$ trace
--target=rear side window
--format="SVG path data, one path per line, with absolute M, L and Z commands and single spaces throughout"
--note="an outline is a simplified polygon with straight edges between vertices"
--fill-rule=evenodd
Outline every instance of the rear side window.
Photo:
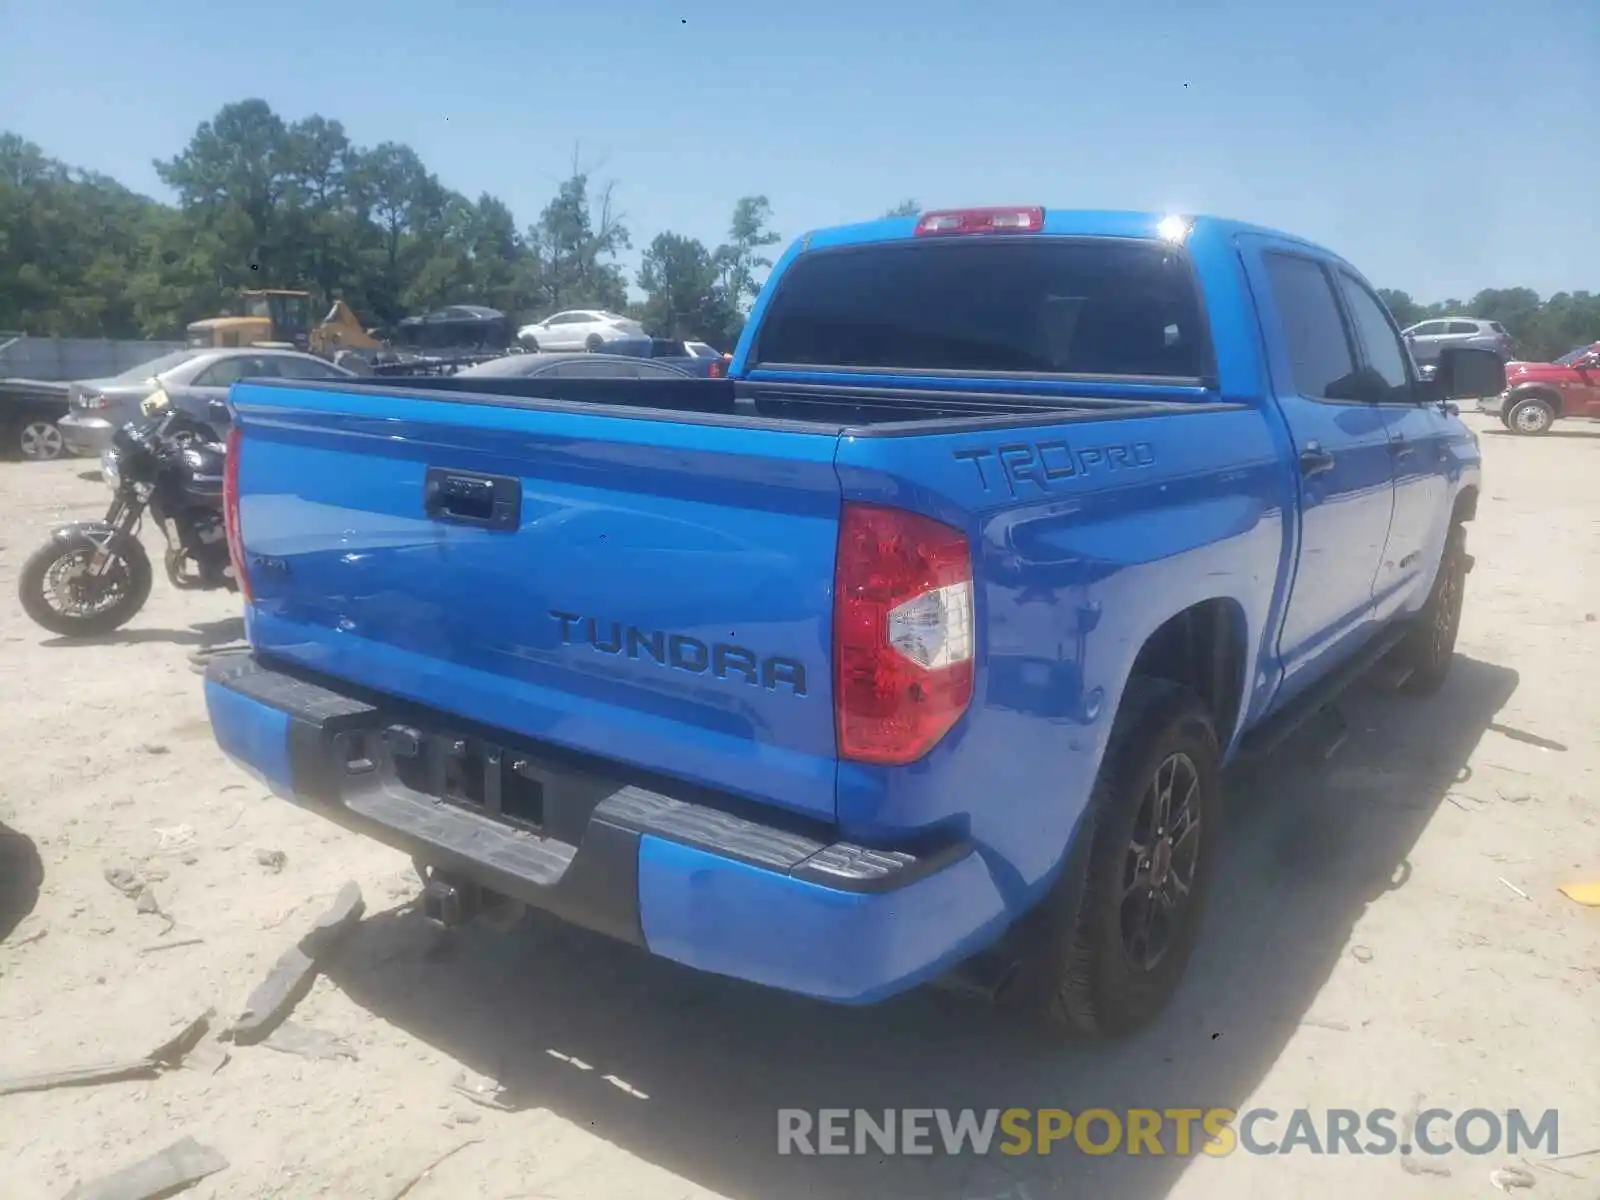
M 1194 378 L 1209 374 L 1211 357 L 1195 284 L 1185 254 L 1164 244 L 1127 239 L 1016 238 L 909 242 L 813 253 L 799 258 L 781 280 L 763 320 L 753 358 L 758 363 L 849 369 Z
M 290 379 L 315 380 L 329 380 L 346 378 L 345 374 L 331 365 L 308 359 L 283 356 L 271 360 L 282 377 Z
M 278 377 L 277 364 L 271 360 L 248 356 L 231 356 L 220 360 L 204 371 L 194 382 L 196 386 L 225 387 L 239 380 L 249 378 Z
M 1263 256 L 1274 303 L 1291 359 L 1295 391 L 1307 397 L 1345 399 L 1354 373 L 1354 359 L 1331 283 L 1320 263 L 1299 256 L 1268 252 Z
M 1388 316 L 1380 301 L 1360 283 L 1347 274 L 1340 272 L 1340 283 L 1366 362 L 1360 387 L 1366 390 L 1366 397 L 1378 402 L 1409 399 L 1410 375 L 1406 364 L 1407 354 L 1399 337 L 1390 325 Z
M 1452 335 L 1458 335 L 1462 334 L 1473 335 L 1479 332 L 1476 324 L 1472 322 L 1458 321 L 1449 323 L 1447 332 Z

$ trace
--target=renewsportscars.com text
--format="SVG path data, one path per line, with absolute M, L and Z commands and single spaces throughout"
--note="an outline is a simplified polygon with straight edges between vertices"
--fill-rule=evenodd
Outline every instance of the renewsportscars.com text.
M 1256 1155 L 1420 1155 L 1559 1152 L 1559 1117 L 1556 1109 L 1531 1114 L 1518 1109 L 1421 1110 L 1413 1121 L 1391 1109 L 1247 1110 L 1186 1108 L 1113 1110 L 1095 1107 L 1075 1113 L 1061 1109 L 905 1109 L 891 1110 L 837 1109 L 782 1109 L 778 1111 L 778 1152 L 782 1155 L 956 1155 L 1081 1153 L 1092 1155 L 1230 1155 L 1238 1151 Z

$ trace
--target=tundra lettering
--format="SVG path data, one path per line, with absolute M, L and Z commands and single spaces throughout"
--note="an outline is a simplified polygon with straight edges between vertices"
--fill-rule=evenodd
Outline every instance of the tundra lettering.
M 724 643 L 708 644 L 692 636 L 659 630 L 647 630 L 621 622 L 551 609 L 549 615 L 560 624 L 562 643 L 572 645 L 583 641 L 599 653 L 646 659 L 660 665 L 695 674 L 710 672 L 717 679 L 737 678 L 753 686 L 776 690 L 781 683 L 797 698 L 807 695 L 805 665 L 797 660 L 780 656 L 762 657 L 746 647 Z

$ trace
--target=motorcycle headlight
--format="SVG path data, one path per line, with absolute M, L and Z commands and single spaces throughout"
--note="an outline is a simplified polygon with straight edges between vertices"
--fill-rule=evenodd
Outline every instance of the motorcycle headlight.
M 114 490 L 119 489 L 120 483 L 119 456 L 113 448 L 109 447 L 102 451 L 100 463 L 102 476 L 107 485 Z

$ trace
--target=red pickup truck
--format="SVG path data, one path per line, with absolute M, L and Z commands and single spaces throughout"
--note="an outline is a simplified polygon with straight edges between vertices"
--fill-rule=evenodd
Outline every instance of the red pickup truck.
M 1511 433 L 1533 436 L 1546 434 L 1558 417 L 1600 418 L 1600 341 L 1572 351 L 1551 363 L 1508 362 L 1506 366 L 1507 388 L 1501 394 L 1480 403 L 1480 411 L 1496 414 Z

